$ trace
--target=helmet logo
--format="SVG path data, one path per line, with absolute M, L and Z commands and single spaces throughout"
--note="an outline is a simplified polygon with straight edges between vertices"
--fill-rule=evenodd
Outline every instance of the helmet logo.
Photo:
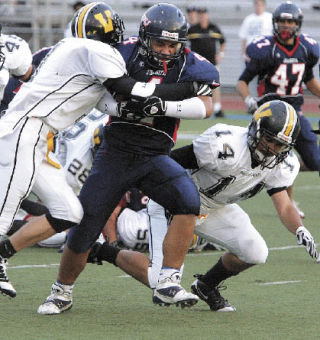
M 170 32 L 163 30 L 161 36 L 164 37 L 165 37 L 176 40 L 178 41 L 179 37 L 179 33 L 171 32 Z
M 144 26 L 147 27 L 149 24 L 150 26 L 151 20 L 149 20 L 145 14 L 143 15 L 141 20 Z
M 254 116 L 255 121 L 259 121 L 258 120 L 263 117 L 272 116 L 272 112 L 270 108 L 270 102 L 267 102 L 261 106 L 255 111 Z
M 104 28 L 104 32 L 107 33 L 113 31 L 113 27 L 112 18 L 110 10 L 105 10 L 104 12 L 106 16 L 107 20 L 105 18 L 102 13 L 95 14 L 94 17 Z

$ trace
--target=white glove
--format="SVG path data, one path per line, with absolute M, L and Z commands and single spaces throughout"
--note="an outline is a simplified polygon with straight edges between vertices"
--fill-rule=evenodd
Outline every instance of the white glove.
M 296 231 L 297 243 L 299 245 L 304 245 L 306 249 L 306 250 L 312 258 L 316 258 L 319 256 L 318 255 L 315 243 L 313 238 L 311 234 L 304 226 L 300 226 Z
M 257 100 L 254 98 L 250 96 L 248 96 L 245 98 L 246 110 L 247 108 L 247 113 L 252 114 L 253 114 L 258 107 Z

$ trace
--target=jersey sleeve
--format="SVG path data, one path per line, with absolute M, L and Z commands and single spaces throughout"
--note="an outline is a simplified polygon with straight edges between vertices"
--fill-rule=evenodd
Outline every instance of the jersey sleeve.
M 257 75 L 265 73 L 266 66 L 268 65 L 269 51 L 271 45 L 270 37 L 266 36 L 262 36 L 254 39 L 253 42 L 248 45 L 246 49 L 246 66 L 244 70 L 238 79 L 248 83 Z
M 11 75 L 18 77 L 25 75 L 29 68 L 32 62 L 32 54 L 29 46 L 27 42 L 23 39 L 14 35 L 8 35 L 5 39 L 5 44 L 7 52 L 6 55 L 6 65 Z
M 188 82 L 195 81 L 213 86 L 214 88 L 220 86 L 219 73 L 215 66 L 202 56 L 194 52 L 188 50 L 186 56 L 186 66 L 185 66 L 180 79 L 181 82 Z
M 308 55 L 307 56 L 305 73 L 304 74 L 303 81 L 306 83 L 312 79 L 314 78 L 313 67 L 318 63 L 319 59 L 319 44 L 312 38 L 305 34 L 300 35 L 301 42 L 305 47 L 307 51 Z
M 193 151 L 196 157 L 199 168 L 205 167 L 211 170 L 214 170 L 221 167 L 221 165 L 219 162 L 219 155 L 223 148 L 222 143 L 223 145 L 223 138 L 218 138 L 222 136 L 221 132 L 222 133 L 228 133 L 228 131 L 224 124 L 217 124 L 208 129 L 193 141 Z
M 287 187 L 291 186 L 299 173 L 300 165 L 299 161 L 296 155 L 292 151 L 285 160 L 281 163 L 276 166 L 275 171 L 271 172 L 271 175 L 267 178 L 266 183 L 266 188 L 268 193 L 273 192 L 273 189 Z
M 125 63 L 122 57 L 118 51 L 114 48 L 106 44 L 105 43 L 102 49 L 101 46 L 94 50 L 88 49 L 88 59 L 89 67 L 91 74 L 92 78 L 97 78 L 103 84 L 107 79 L 112 78 L 119 78 L 126 74 L 126 68 Z

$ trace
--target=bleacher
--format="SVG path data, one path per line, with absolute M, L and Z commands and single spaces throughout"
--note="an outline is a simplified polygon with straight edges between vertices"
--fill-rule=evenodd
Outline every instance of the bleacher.
M 22 37 L 28 41 L 33 52 L 45 46 L 49 46 L 60 40 L 63 36 L 64 29 L 72 17 L 73 11 L 71 4 L 75 1 L 67 0 L 36 0 L 16 1 L 17 5 L 13 5 L 13 0 L 0 0 L 0 22 L 3 27 L 3 32 L 9 34 L 16 34 Z M 184 11 L 189 4 L 198 4 L 207 7 L 212 20 L 218 24 L 226 36 L 227 42 L 227 47 L 224 59 L 219 68 L 223 87 L 228 88 L 233 88 L 243 67 L 243 62 L 240 58 L 240 41 L 238 37 L 238 31 L 244 17 L 253 12 L 253 0 L 228 0 L 220 1 L 216 0 L 202 1 L 174 0 L 169 2 L 176 4 Z M 141 1 L 117 0 L 106 1 L 121 15 L 125 22 L 126 30 L 126 36 L 137 34 L 140 20 L 142 14 L 149 6 L 159 2 L 152 0 Z M 320 43 L 320 31 L 319 27 L 320 11 L 312 9 L 312 5 L 318 0 L 298 0 L 294 2 L 303 10 L 304 14 L 303 32 L 308 33 Z M 276 6 L 280 3 L 278 0 L 267 0 L 267 10 L 272 12 Z

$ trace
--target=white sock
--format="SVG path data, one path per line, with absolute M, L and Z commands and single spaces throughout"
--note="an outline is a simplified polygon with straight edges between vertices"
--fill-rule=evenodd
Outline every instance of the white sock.
M 221 110 L 222 106 L 220 102 L 218 103 L 214 103 L 214 112 L 219 112 Z

